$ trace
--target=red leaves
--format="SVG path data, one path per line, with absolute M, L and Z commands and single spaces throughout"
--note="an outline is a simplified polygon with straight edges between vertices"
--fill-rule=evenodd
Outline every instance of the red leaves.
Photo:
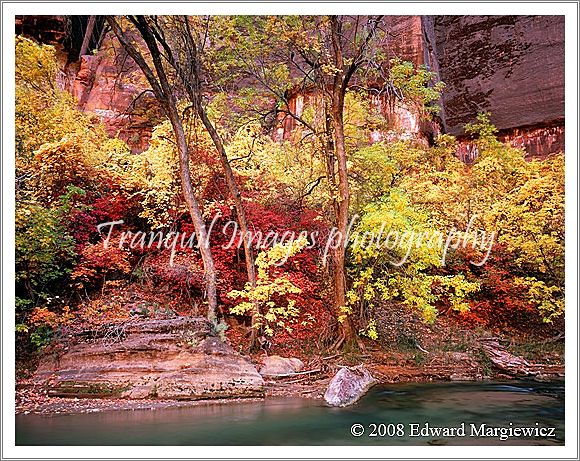
M 468 249 L 455 252 L 455 256 L 447 270 L 454 271 L 472 271 L 481 283 L 481 288 L 470 305 L 470 311 L 458 315 L 460 320 L 471 326 L 482 325 L 493 327 L 502 327 L 509 326 L 523 329 L 529 326 L 530 322 L 542 322 L 537 311 L 527 300 L 524 286 L 513 283 L 517 270 L 513 264 L 513 257 L 503 245 L 495 244 L 489 259 L 483 266 L 479 268 L 469 264 L 469 260 L 473 258 Z
M 291 345 L 301 341 L 315 341 L 319 334 L 320 327 L 332 321 L 332 314 L 323 301 L 323 278 L 320 267 L 319 248 L 305 248 L 280 267 L 272 267 L 272 276 L 278 273 L 287 277 L 295 285 L 301 289 L 301 294 L 290 294 L 287 298 L 295 300 L 300 313 L 291 333 L 281 332 L 272 340 L 278 345 Z M 211 227 L 210 241 L 212 252 L 218 275 L 218 297 L 224 313 L 236 304 L 236 300 L 226 296 L 233 289 L 243 289 L 247 281 L 247 277 L 242 237 L 235 222 L 235 210 L 232 206 L 222 203 L 214 203 L 206 220 L 208 231 Z M 309 234 L 314 231 L 326 232 L 324 224 L 315 210 L 286 210 L 281 208 L 269 207 L 251 201 L 245 206 L 254 249 L 256 255 L 264 245 L 268 246 L 280 241 L 283 235 L 287 239 L 297 238 L 304 230 Z M 195 250 L 186 250 L 192 272 L 189 276 L 190 282 L 194 282 L 189 288 L 203 293 L 203 267 L 199 253 Z M 184 220 L 179 226 L 179 230 L 189 235 L 194 231 L 192 224 Z M 167 273 L 161 267 L 168 260 L 160 256 L 157 273 Z
M 121 276 L 127 274 L 131 271 L 131 266 L 129 262 L 129 254 L 128 250 L 119 248 L 118 239 L 112 238 L 107 248 L 101 242 L 86 245 L 80 255 L 80 260 L 72 274 L 72 278 L 90 285 L 94 285 L 104 280 L 106 276 L 114 275 Z

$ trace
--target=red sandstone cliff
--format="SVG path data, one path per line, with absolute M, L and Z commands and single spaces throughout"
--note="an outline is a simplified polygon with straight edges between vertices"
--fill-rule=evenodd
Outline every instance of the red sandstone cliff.
M 434 52 L 441 80 L 447 84 L 443 96 L 443 127 L 446 132 L 456 135 L 462 135 L 464 124 L 473 120 L 474 114 L 481 111 L 491 112 L 491 119 L 500 131 L 501 137 L 516 146 L 525 148 L 529 156 L 542 156 L 564 150 L 564 16 L 434 16 L 431 21 Z
M 489 111 L 503 139 L 526 150 L 529 156 L 544 156 L 564 149 L 564 16 L 387 16 L 389 35 L 383 46 L 389 55 L 429 66 L 446 84 L 440 117 L 442 130 L 461 137 L 463 124 L 473 121 L 479 111 Z M 40 41 L 57 45 L 63 54 L 64 86 L 77 97 L 80 109 L 98 114 L 110 133 L 120 135 L 136 153 L 147 147 L 152 128 L 160 119 L 160 113 L 154 100 L 135 65 L 122 51 L 99 19 L 88 48 L 98 47 L 97 53 L 77 57 L 88 18 L 80 16 L 19 16 L 16 23 L 16 32 L 31 36 Z M 400 104 L 390 107 L 381 100 L 370 100 L 386 114 L 395 132 L 404 131 L 410 136 L 426 139 L 432 129 L 419 122 L 413 113 Z M 287 119 L 282 122 L 275 136 L 283 139 L 294 127 L 294 121 Z M 313 96 L 308 94 L 296 94 L 290 103 L 298 110 Z M 469 157 L 470 148 L 468 140 L 464 140 L 459 155 Z M 382 139 L 389 134 L 377 133 L 373 139 Z

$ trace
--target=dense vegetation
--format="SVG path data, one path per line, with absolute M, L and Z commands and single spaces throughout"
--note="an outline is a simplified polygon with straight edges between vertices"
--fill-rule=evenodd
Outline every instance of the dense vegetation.
M 370 103 L 369 93 L 380 88 L 394 104 L 403 104 L 424 121 L 433 117 L 442 86 L 426 68 L 383 56 L 373 44 L 381 32 L 370 23 L 357 32 L 347 19 L 315 18 L 317 29 L 298 18 L 221 18 L 108 18 L 123 46 L 137 54 L 145 68 L 143 84 L 153 87 L 167 119 L 156 127 L 148 150 L 134 155 L 122 140 L 109 136 L 95 116 L 79 112 L 72 97 L 56 85 L 59 69 L 54 48 L 18 36 L 16 42 L 16 325 L 20 347 L 39 348 L 53 339 L 63 325 L 81 325 L 135 317 L 169 317 L 177 315 L 209 315 L 218 331 L 240 346 L 304 344 L 321 349 L 379 337 L 380 310 L 396 304 L 421 313 L 426 323 L 445 315 L 469 327 L 529 329 L 562 319 L 564 308 L 564 155 L 526 161 L 524 152 L 499 142 L 488 114 L 481 114 L 465 129 L 479 149 L 475 162 L 466 165 L 456 157 L 457 139 L 441 134 L 430 144 L 412 137 L 390 136 L 373 143 L 373 132 L 389 133 L 389 120 Z M 362 236 L 380 235 L 381 229 L 407 235 L 440 235 L 442 245 L 430 245 L 426 239 L 381 248 L 360 243 Z M 318 94 L 301 114 L 292 113 L 287 94 L 305 88 Z M 197 234 L 205 223 L 209 245 L 175 246 L 174 236 Z M 297 120 L 289 140 L 274 140 L 273 129 L 284 114 Z M 332 229 L 344 229 L 356 215 L 349 241 L 327 250 Z M 490 238 L 490 248 L 459 243 L 474 236 Z M 254 239 L 232 234 L 232 221 L 251 231 Z M 99 224 L 121 220 L 122 224 L 98 229 Z M 338 38 L 348 36 L 354 39 L 337 44 Z M 454 242 L 445 242 L 451 229 Z M 211 299 L 212 276 L 216 300 Z M 212 38 L 203 43 L 202 32 Z

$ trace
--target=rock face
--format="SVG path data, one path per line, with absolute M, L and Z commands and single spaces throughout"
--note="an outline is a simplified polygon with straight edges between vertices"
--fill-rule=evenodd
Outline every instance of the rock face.
M 564 16 L 465 16 L 434 16 L 430 21 L 433 52 L 440 78 L 447 85 L 443 94 L 443 109 L 442 118 L 445 131 L 455 135 L 462 135 L 464 123 L 472 122 L 477 112 L 488 111 L 492 114 L 491 120 L 509 142 L 514 137 L 514 144 L 528 149 L 529 155 L 543 155 L 563 149 L 564 103 Z M 527 142 L 521 138 L 521 131 L 530 132 L 531 139 Z
M 43 43 L 54 45 L 62 43 L 65 38 L 65 16 L 33 15 L 16 15 L 15 20 L 15 30 L 16 34 L 29 36 L 34 38 Z
M 265 377 L 267 376 L 286 375 L 298 372 L 302 370 L 304 366 L 303 362 L 296 358 L 286 358 L 275 355 L 264 358 L 262 367 L 260 369 L 260 374 Z
M 555 123 L 550 126 L 542 127 L 532 127 L 516 128 L 499 133 L 499 138 L 502 142 L 506 142 L 515 147 L 521 148 L 525 150 L 529 157 L 544 158 L 550 154 L 565 151 L 565 129 L 562 121 L 561 125 Z
M 178 319 L 134 321 L 112 325 L 90 332 L 85 331 L 72 336 L 64 353 L 55 353 L 43 359 L 34 377 L 35 381 L 45 383 L 50 395 L 73 397 L 102 397 L 180 399 L 203 399 L 259 397 L 263 395 L 263 379 L 251 363 L 213 335 L 211 325 L 205 318 L 176 318 Z
M 388 16 L 385 21 L 389 34 L 382 47 L 387 57 L 399 57 L 419 65 L 424 64 L 446 84 L 441 103 L 440 120 L 442 131 L 464 138 L 464 124 L 474 121 L 478 112 L 487 111 L 492 113 L 491 121 L 498 127 L 501 140 L 524 149 L 529 157 L 544 157 L 552 153 L 564 151 L 564 16 L 482 16 L 470 15 L 466 16 Z M 382 111 L 395 133 L 402 132 L 404 136 L 426 141 L 433 138 L 438 133 L 438 127 L 420 123 L 418 117 L 401 104 L 389 105 L 375 97 L 371 97 L 371 103 Z M 314 98 L 310 93 L 291 95 L 290 102 L 291 109 L 300 115 L 303 106 Z M 458 156 L 469 163 L 477 155 L 472 145 L 464 139 L 460 139 Z M 286 116 L 276 137 L 287 139 L 297 122 Z M 374 141 L 389 140 L 389 133 L 377 133 L 372 137 Z
M 387 38 L 380 44 L 387 58 L 398 56 L 417 65 L 426 64 L 446 85 L 441 103 L 440 125 L 444 132 L 462 137 L 464 124 L 473 121 L 478 112 L 489 111 L 502 139 L 525 149 L 529 156 L 542 157 L 564 149 L 564 16 L 551 15 L 533 16 L 476 16 L 399 16 L 386 16 Z M 153 127 L 162 119 L 160 110 L 135 64 L 123 51 L 116 40 L 103 26 L 103 17 L 98 17 L 96 30 L 90 48 L 99 48 L 95 55 L 77 56 L 89 16 L 16 16 L 16 32 L 31 36 L 40 41 L 57 45 L 63 43 L 70 62 L 64 72 L 70 81 L 66 88 L 78 98 L 80 109 L 98 114 L 112 136 L 118 132 L 135 153 L 147 148 Z M 394 131 L 403 130 L 406 136 L 423 141 L 431 141 L 438 131 L 438 126 L 423 126 L 414 114 L 399 104 L 389 108 L 381 101 L 373 99 L 372 104 L 383 109 Z M 287 139 L 297 122 L 290 117 L 281 119 L 273 136 L 278 139 Z M 301 108 L 314 96 L 306 93 L 289 95 L 291 110 L 301 114 Z M 460 145 L 459 156 L 469 161 L 474 154 L 470 145 Z M 388 139 L 388 134 L 373 133 L 373 141 Z
M 124 51 L 110 34 L 105 36 L 102 46 L 104 50 L 115 49 L 116 53 L 100 52 L 94 55 L 83 55 L 78 62 L 71 66 L 77 66 L 76 77 L 69 83 L 69 90 L 77 100 L 79 108 L 84 111 L 95 113 L 101 120 L 110 135 L 117 135 L 128 144 L 132 151 L 136 153 L 146 150 L 149 144 L 153 127 L 162 120 L 161 110 L 152 92 L 146 91 L 148 87 L 138 67 Z
M 330 405 L 344 407 L 352 404 L 359 400 L 377 381 L 373 377 L 364 367 L 354 367 L 352 368 L 341 368 L 331 380 L 324 396 L 325 401 Z

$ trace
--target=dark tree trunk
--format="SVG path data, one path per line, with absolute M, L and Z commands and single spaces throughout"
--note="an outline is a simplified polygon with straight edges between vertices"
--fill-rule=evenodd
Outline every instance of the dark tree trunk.
M 79 58 L 82 56 L 87 54 L 88 49 L 93 32 L 96 21 L 96 15 L 90 15 L 88 21 L 83 40 L 79 54 Z
M 130 18 L 139 31 L 149 50 L 155 69 L 155 74 L 138 50 L 126 39 L 123 32 L 113 16 L 107 16 L 107 21 L 121 44 L 140 68 L 150 84 L 155 95 L 171 123 L 176 139 L 179 157 L 182 192 L 188 208 L 199 242 L 199 249 L 204 264 L 204 268 L 208 306 L 207 316 L 209 320 L 216 321 L 217 307 L 216 272 L 207 231 L 199 205 L 193 189 L 189 164 L 189 149 L 183 126 L 182 120 L 177 107 L 177 102 L 173 93 L 161 61 L 160 53 L 152 33 L 144 18 L 140 17 Z
M 249 232 L 245 209 L 242 202 L 242 198 L 230 164 L 221 137 L 208 117 L 205 111 L 200 105 L 198 109 L 198 113 L 216 148 L 220 156 L 221 163 L 224 170 L 229 191 L 233 199 L 236 210 L 237 219 L 243 238 L 243 244 L 245 256 L 245 262 L 248 279 L 251 286 L 255 288 L 257 283 L 255 267 L 255 261 L 252 243 L 252 239 Z M 255 312 L 252 316 L 252 327 L 250 347 L 255 349 L 257 337 L 256 318 L 260 311 L 259 303 L 255 303 L 254 308 Z
M 221 137 L 209 117 L 202 103 L 201 77 L 202 71 L 198 48 L 192 34 L 187 17 L 182 17 L 182 32 L 187 49 L 188 63 L 193 72 L 189 72 L 183 66 L 183 62 L 172 59 L 171 63 L 179 75 L 197 114 L 208 132 L 219 155 L 229 192 L 234 202 L 239 226 L 242 234 L 246 269 L 249 283 L 252 287 L 256 287 L 255 259 L 244 206 L 243 205 L 242 198 Z M 259 304 L 255 303 L 252 318 L 251 348 L 255 348 L 257 336 L 256 319 L 261 310 Z M 170 49 L 167 44 L 162 44 L 169 55 Z
M 336 206 L 336 224 L 340 241 L 335 250 L 333 259 L 334 269 L 333 275 L 335 294 L 334 305 L 338 316 L 343 316 L 344 320 L 339 323 L 339 336 L 334 348 L 340 347 L 344 341 L 351 342 L 356 336 L 351 316 L 345 315 L 343 311 L 346 307 L 346 248 L 348 241 L 348 217 L 350 198 L 348 178 L 347 156 L 344 129 L 344 104 L 347 82 L 347 77 L 343 77 L 343 73 L 337 73 L 333 78 L 330 109 L 334 148 L 334 152 L 338 168 L 338 198 Z M 336 69 L 344 69 L 344 62 L 340 38 L 340 25 L 336 17 L 331 17 L 331 26 L 330 31 L 334 62 Z
M 346 297 L 346 249 L 348 237 L 348 214 L 350 197 L 347 173 L 347 163 L 344 139 L 344 127 L 342 117 L 342 111 L 339 106 L 333 104 L 333 123 L 334 141 L 335 147 L 334 151 L 337 159 L 338 167 L 338 197 L 336 222 L 338 234 L 340 237 L 340 241 L 335 250 L 333 260 L 334 270 L 333 272 L 335 296 L 334 303 L 338 316 L 344 314 L 343 309 L 347 306 Z M 339 325 L 339 337 L 335 347 L 340 346 L 343 341 L 351 341 L 355 335 L 351 316 L 347 315 Z

